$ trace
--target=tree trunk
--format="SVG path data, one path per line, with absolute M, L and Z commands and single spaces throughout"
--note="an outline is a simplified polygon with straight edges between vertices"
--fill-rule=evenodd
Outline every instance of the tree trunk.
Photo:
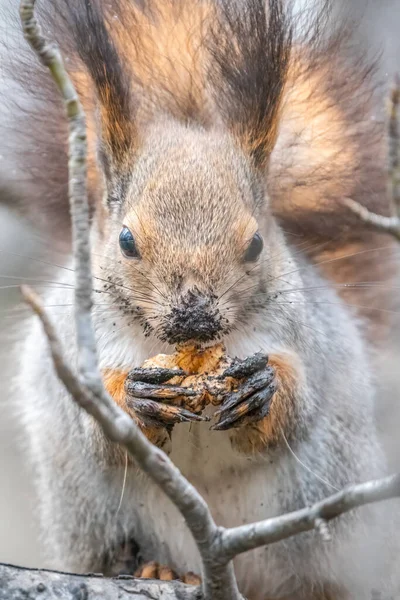
M 0 564 L 0 600 L 53 600 L 57 598 L 61 600 L 203 600 L 200 588 L 183 584 L 177 581 L 165 582 L 133 578 L 126 576 L 111 579 L 98 575 L 77 575 L 53 571 L 32 569 Z

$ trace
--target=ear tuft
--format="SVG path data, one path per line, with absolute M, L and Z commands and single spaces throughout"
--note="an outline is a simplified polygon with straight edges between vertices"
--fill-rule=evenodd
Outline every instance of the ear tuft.
M 209 47 L 211 55 L 209 74 L 213 89 L 215 101 L 224 119 L 232 133 L 257 167 L 261 168 L 265 166 L 276 141 L 282 97 L 288 73 L 292 42 L 292 27 L 281 0 L 270 0 L 267 6 L 266 0 L 248 0 L 244 3 L 230 0 L 221 0 L 219 4 L 219 17 L 210 37 Z
M 100 4 L 100 0 L 72 0 L 66 4 L 66 15 L 70 29 L 74 36 L 77 52 L 94 84 L 96 90 L 100 108 L 101 138 L 103 146 L 103 152 L 111 163 L 121 163 L 125 155 L 135 147 L 137 142 L 137 134 L 132 107 L 131 74 L 127 65 L 123 64 L 110 31 L 112 30 L 107 21 L 108 17 L 106 8 Z

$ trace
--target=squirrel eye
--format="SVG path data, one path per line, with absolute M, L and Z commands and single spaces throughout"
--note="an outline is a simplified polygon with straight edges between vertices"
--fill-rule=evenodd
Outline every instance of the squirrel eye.
M 253 237 L 245 253 L 244 258 L 244 262 L 255 262 L 258 258 L 263 248 L 263 239 L 260 233 L 256 232 Z
M 119 244 L 122 252 L 124 256 L 131 258 L 141 258 L 135 242 L 133 235 L 129 229 L 125 225 L 121 231 L 119 237 Z

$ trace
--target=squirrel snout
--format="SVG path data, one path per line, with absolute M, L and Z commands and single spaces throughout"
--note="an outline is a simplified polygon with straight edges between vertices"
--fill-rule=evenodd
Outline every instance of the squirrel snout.
M 217 338 L 222 331 L 222 317 L 216 305 L 214 296 L 206 295 L 195 288 L 188 291 L 180 297 L 177 303 L 165 317 L 163 325 L 163 336 L 165 340 L 172 344 L 190 341 L 190 340 L 201 341 L 211 341 Z

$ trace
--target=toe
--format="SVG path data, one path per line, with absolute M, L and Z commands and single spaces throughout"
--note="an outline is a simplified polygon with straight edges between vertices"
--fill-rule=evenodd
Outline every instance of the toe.
M 154 425 L 158 423 L 161 428 L 169 425 L 173 425 L 177 423 L 197 421 L 208 421 L 210 417 L 198 415 L 178 406 L 169 405 L 147 399 L 135 399 L 130 404 L 137 415 L 142 419 L 149 424 Z
M 126 381 L 126 390 L 131 396 L 139 398 L 162 399 L 168 400 L 176 398 L 178 396 L 182 396 L 191 397 L 196 396 L 196 392 L 190 388 L 179 386 L 155 384 L 138 381 Z
M 181 579 L 183 583 L 190 585 L 197 586 L 201 585 L 201 579 L 199 576 L 192 572 L 187 572 Z
M 159 564 L 154 561 L 152 561 L 144 564 L 136 570 L 135 574 L 135 577 L 149 579 L 157 579 L 158 577 L 158 565 Z
M 270 385 L 274 377 L 274 373 L 273 369 L 268 367 L 263 370 L 252 375 L 243 383 L 239 387 L 235 392 L 231 393 L 223 403 L 220 408 L 215 414 L 217 415 L 224 415 L 256 392 L 257 392 Z
M 224 372 L 221 377 L 232 377 L 238 379 L 248 377 L 259 371 L 264 369 L 267 365 L 268 361 L 268 355 L 259 352 L 243 360 L 235 360 Z
M 193 572 L 187 572 L 181 579 L 175 571 L 166 565 L 160 564 L 154 561 L 152 561 L 144 564 L 139 567 L 134 574 L 134 577 L 146 579 L 154 579 L 164 581 L 180 580 L 184 583 L 197 586 L 201 584 L 201 578 Z
M 169 380 L 176 376 L 183 377 L 186 375 L 185 371 L 178 369 L 156 368 L 152 369 L 146 368 L 134 368 L 128 373 L 127 380 L 132 381 L 140 381 L 146 383 L 159 384 L 164 383 Z
M 164 581 L 170 581 L 178 579 L 178 575 L 172 569 L 165 565 L 159 565 L 158 570 L 158 579 Z
M 228 411 L 224 411 L 220 416 L 219 421 L 211 428 L 215 430 L 225 430 L 234 427 L 240 427 L 251 422 L 256 422 L 267 416 L 269 412 L 271 400 L 276 390 L 276 385 L 273 380 L 269 386 L 255 393 L 233 408 Z

